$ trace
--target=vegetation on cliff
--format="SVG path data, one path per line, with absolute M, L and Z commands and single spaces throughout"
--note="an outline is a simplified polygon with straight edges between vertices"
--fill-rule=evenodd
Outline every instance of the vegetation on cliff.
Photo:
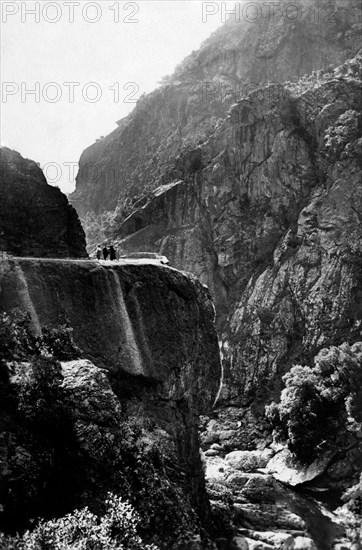
M 58 361 L 75 359 L 80 357 L 81 351 L 74 342 L 72 333 L 73 329 L 66 324 L 55 327 L 45 326 L 43 327 L 41 336 L 34 336 L 30 326 L 31 324 L 31 316 L 29 312 L 16 308 L 8 312 L 0 312 L 0 365 L 2 369 L 6 369 L 6 363 L 13 361 L 25 361 L 41 355 L 54 357 Z
M 315 359 L 313 367 L 303 366 L 294 366 L 283 378 L 285 388 L 281 394 L 281 399 L 277 405 L 274 401 L 267 409 L 267 415 L 280 438 L 287 442 L 289 448 L 300 460 L 310 463 L 334 449 L 343 447 L 343 438 L 347 433 L 356 434 L 362 430 L 362 343 L 358 342 L 352 345 L 344 344 L 338 347 L 327 348 L 320 351 Z
M 22 535 L 11 536 L 0 533 L 0 547 L 9 550 L 68 550 L 159 550 L 156 545 L 144 543 L 138 533 L 138 529 L 141 519 L 132 506 L 127 502 L 123 502 L 121 498 L 108 494 L 105 503 L 105 513 L 100 516 L 93 514 L 87 507 L 76 511 L 61 518 L 47 521 L 41 520 L 37 526 L 31 531 L 27 531 Z

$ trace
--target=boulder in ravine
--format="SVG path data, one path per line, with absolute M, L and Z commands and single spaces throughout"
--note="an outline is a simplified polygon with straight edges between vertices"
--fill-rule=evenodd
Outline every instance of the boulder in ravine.
M 226 455 L 225 459 L 232 468 L 246 472 L 251 472 L 261 468 L 265 468 L 274 452 L 269 449 L 264 451 L 234 451 Z
M 326 469 L 332 458 L 330 454 L 324 456 L 320 459 L 315 461 L 308 465 L 300 463 L 292 453 L 287 449 L 285 449 L 277 454 L 266 464 L 266 471 L 272 474 L 275 478 L 284 483 L 291 486 L 299 485 L 311 481 L 322 474 Z
M 17 152 L 5 147 L 1 147 L 0 152 L 0 250 L 17 256 L 87 258 L 85 235 L 76 211 L 69 203 L 66 196 L 57 188 L 49 185 L 41 169 L 37 163 L 29 159 L 25 159 Z

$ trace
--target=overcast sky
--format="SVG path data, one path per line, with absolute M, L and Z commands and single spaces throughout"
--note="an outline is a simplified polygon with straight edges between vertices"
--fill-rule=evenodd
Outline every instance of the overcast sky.
M 100 136 L 108 134 L 116 127 L 115 122 L 132 110 L 136 99 L 143 93 L 153 90 L 162 77 L 173 72 L 176 65 L 187 55 L 197 48 L 221 23 L 220 14 L 210 15 L 203 21 L 201 0 L 141 0 L 126 2 L 100 0 L 96 2 L 80 1 L 35 2 L 29 1 L 1 1 L 2 7 L 2 65 L 1 69 L 2 85 L 1 109 L 2 113 L 1 143 L 40 163 L 45 170 L 49 183 L 56 184 L 66 193 L 75 189 L 72 181 L 73 163 L 77 163 L 83 150 Z

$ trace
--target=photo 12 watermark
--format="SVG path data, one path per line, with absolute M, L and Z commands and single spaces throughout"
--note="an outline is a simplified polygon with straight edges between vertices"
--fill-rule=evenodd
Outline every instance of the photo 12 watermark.
M 83 84 L 79 82 L 49 82 L 45 83 L 35 82 L 21 82 L 7 81 L 1 83 L 1 103 L 8 103 L 16 101 L 23 103 L 31 102 L 36 103 L 46 102 L 47 103 L 57 103 L 61 101 L 69 103 L 75 103 L 81 101 L 89 103 L 96 103 L 104 99 L 118 103 L 137 103 L 140 96 L 139 92 L 141 87 L 135 82 L 129 82 L 123 83 L 115 82 L 106 86 L 96 82 L 88 82 Z
M 89 162 L 79 165 L 78 161 L 66 161 L 62 162 L 50 161 L 42 163 L 37 163 L 43 172 L 49 184 L 55 186 L 61 182 L 67 182 L 67 184 L 74 186 L 76 181 L 77 176 L 89 183 L 96 184 L 103 181 L 107 184 L 113 184 L 122 180 L 123 174 L 123 165 L 116 163 L 106 170 L 100 166 L 98 162 Z M 104 138 L 102 135 L 102 138 L 95 140 L 100 143 Z M 25 170 L 28 165 L 24 165 Z
M 63 21 L 70 23 L 78 22 L 80 20 L 90 24 L 95 24 L 99 22 L 103 19 L 117 23 L 134 24 L 139 23 L 140 3 L 132 1 L 126 1 L 124 2 L 116 1 L 112 3 L 97 1 L 99 2 L 55 1 L 51 2 L 37 1 L 33 2 L 28 0 L 24 1 L 9 1 L 7 0 L 0 3 L 1 15 L 1 22 L 5 24 L 15 19 L 25 24 L 30 22 L 37 23 L 45 22 L 50 24 L 54 24 Z
M 213 20 L 217 19 L 222 23 L 229 21 L 237 23 L 245 22 L 252 23 L 256 23 L 265 20 L 273 22 L 278 20 L 289 21 L 291 22 L 303 19 L 308 16 L 313 23 L 332 24 L 338 22 L 338 11 L 349 8 L 347 4 L 344 8 L 340 3 L 333 1 L 321 3 L 313 0 L 302 3 L 297 1 L 289 0 L 291 1 L 258 0 L 260 1 L 241 1 L 233 3 L 210 1 L 202 2 L 202 22 L 207 23 Z

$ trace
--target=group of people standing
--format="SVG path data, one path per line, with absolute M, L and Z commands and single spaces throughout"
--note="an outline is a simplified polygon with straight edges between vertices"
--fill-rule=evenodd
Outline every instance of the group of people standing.
M 116 251 L 112 245 L 108 246 L 106 245 L 105 244 L 102 250 L 101 245 L 98 245 L 96 251 L 96 256 L 98 260 L 101 260 L 103 254 L 103 259 L 106 260 L 108 259 L 112 261 L 117 259 L 116 258 Z

